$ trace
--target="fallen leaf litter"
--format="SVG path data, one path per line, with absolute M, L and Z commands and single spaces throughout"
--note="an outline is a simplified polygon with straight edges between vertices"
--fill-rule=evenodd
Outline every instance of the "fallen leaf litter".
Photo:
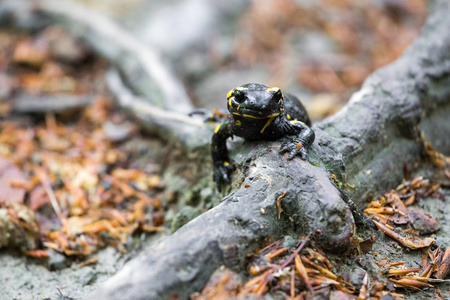
M 1 62 L 10 83 L 12 90 L 0 99 L 6 118 L 0 119 L 0 219 L 0 247 L 17 248 L 32 258 L 44 259 L 56 252 L 78 260 L 88 259 L 85 264 L 96 263 L 96 257 L 88 257 L 100 248 L 109 246 L 116 247 L 122 252 L 126 252 L 135 232 L 163 232 L 164 212 L 160 198 L 161 184 L 159 175 L 136 168 L 120 142 L 136 136 L 136 127 L 115 111 L 102 90 L 97 92 L 97 86 L 87 83 L 95 80 L 95 76 L 102 72 L 102 63 L 92 62 L 96 71 L 88 73 L 79 72 L 88 55 L 82 47 L 59 28 L 51 27 L 32 37 L 18 33 L 0 32 L 1 54 L 6 58 Z M 65 93 L 76 94 L 82 98 L 93 97 L 94 102 L 67 120 L 67 115 L 44 114 L 43 123 L 39 118 L 21 117 L 13 113 L 15 101 L 9 101 L 15 94 L 27 94 L 33 102 L 58 94 L 60 102 L 65 102 Z M 69 57 L 66 50 L 60 48 L 62 41 L 74 49 Z M 119 137 L 108 129 L 113 125 L 115 133 L 119 125 L 123 129 Z
M 1 155 L 13 162 L 26 174 L 27 180 L 14 180 L 7 182 L 16 188 L 20 187 L 28 193 L 24 204 L 3 202 L 0 207 L 8 211 L 9 222 L 21 223 L 26 232 L 35 233 L 30 239 L 36 238 L 44 249 L 52 249 L 67 255 L 88 256 L 100 247 L 111 246 L 120 246 L 123 251 L 129 237 L 138 230 L 150 232 L 164 230 L 160 221 L 152 220 L 152 213 L 157 213 L 162 210 L 160 198 L 155 193 L 160 186 L 158 175 L 148 174 L 142 170 L 122 168 L 126 163 L 126 154 L 109 141 L 101 126 L 104 120 L 97 115 L 103 109 L 110 110 L 104 99 L 99 99 L 93 107 L 86 110 L 81 120 L 71 127 L 58 123 L 52 115 L 47 115 L 46 123 L 32 127 L 23 127 L 19 124 L 8 122 L 0 122 L 0 141 Z M 38 219 L 40 224 L 39 236 L 32 228 L 36 227 Z M 12 210 L 18 218 L 12 220 Z M 103 111 L 103 115 L 107 116 L 111 112 Z M 28 213 L 31 217 L 19 217 Z M 25 253 L 33 255 L 34 251 Z

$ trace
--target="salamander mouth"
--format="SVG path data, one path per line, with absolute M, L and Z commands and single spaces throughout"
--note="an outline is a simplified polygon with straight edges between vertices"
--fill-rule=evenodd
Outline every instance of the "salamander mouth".
M 236 110 L 230 113 L 234 115 L 240 116 L 245 118 L 264 119 L 273 118 L 279 116 L 283 111 L 275 111 L 265 113 L 260 111 L 249 109 L 241 109 L 238 111 Z

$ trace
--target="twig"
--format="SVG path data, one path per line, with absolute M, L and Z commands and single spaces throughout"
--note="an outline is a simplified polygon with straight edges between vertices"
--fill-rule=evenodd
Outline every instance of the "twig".
M 305 237 L 302 241 L 298 247 L 294 252 L 294 253 L 290 255 L 286 261 L 282 264 L 280 268 L 281 270 L 283 269 L 291 263 L 294 258 L 295 258 L 296 254 L 298 254 L 305 248 L 309 241 L 309 238 L 307 237 Z
M 61 222 L 65 218 L 63 214 L 62 213 L 61 209 L 55 195 L 52 189 L 48 178 L 44 171 L 40 168 L 37 168 L 36 171 L 37 175 L 40 180 L 41 183 L 49 198 L 53 208 L 56 214 L 60 220 Z
M 277 213 L 278 219 L 280 219 L 281 211 L 281 200 L 286 194 L 286 192 L 282 192 L 284 193 L 278 197 L 276 201 Z

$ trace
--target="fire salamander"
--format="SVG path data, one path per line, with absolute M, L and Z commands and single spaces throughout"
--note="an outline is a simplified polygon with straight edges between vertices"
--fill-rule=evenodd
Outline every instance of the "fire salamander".
M 283 94 L 279 88 L 275 87 L 270 88 L 261 84 L 250 83 L 232 89 L 227 95 L 227 106 L 229 114 L 225 121 L 216 127 L 212 138 L 211 149 L 214 166 L 214 180 L 220 193 L 222 183 L 230 184 L 229 173 L 231 169 L 228 157 L 228 152 L 226 144 L 226 139 L 235 135 L 248 140 L 277 140 L 283 137 L 291 137 L 283 143 L 279 151 L 280 153 L 289 152 L 288 159 L 292 159 L 296 156 L 306 159 L 308 149 L 314 141 L 315 136 L 314 131 L 310 128 L 311 123 L 306 111 L 300 100 L 291 94 Z

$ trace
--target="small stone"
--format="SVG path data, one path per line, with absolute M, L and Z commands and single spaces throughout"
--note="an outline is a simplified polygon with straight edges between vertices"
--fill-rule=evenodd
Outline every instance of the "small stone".
M 440 225 L 439 221 L 423 210 L 418 208 L 408 208 L 408 216 L 415 229 L 419 231 L 422 234 L 430 234 L 435 232 L 439 230 L 441 226 Z
M 60 270 L 65 268 L 69 265 L 66 257 L 62 254 L 57 252 L 50 249 L 46 251 L 49 253 L 49 257 L 47 262 L 49 269 L 54 270 Z
M 91 284 L 95 281 L 97 274 L 97 273 L 94 268 L 93 268 L 89 266 L 84 266 L 86 267 L 81 268 L 79 276 L 79 280 L 83 286 Z
M 402 228 L 398 227 L 395 227 L 393 230 L 393 231 L 403 237 L 407 236 L 406 235 Z
M 393 296 L 390 294 L 386 294 L 384 295 L 379 299 L 382 300 L 394 300 Z
M 297 246 L 297 242 L 290 236 L 286 235 L 288 236 L 284 236 L 284 239 L 282 244 L 281 247 L 294 248 Z
M 386 288 L 390 291 L 395 291 L 394 283 L 393 282 L 388 280 L 386 284 Z
M 351 284 L 355 286 L 358 291 L 361 287 L 363 283 L 363 280 L 365 276 L 366 272 L 365 270 L 359 267 L 354 267 L 351 271 L 349 275 L 349 280 Z

